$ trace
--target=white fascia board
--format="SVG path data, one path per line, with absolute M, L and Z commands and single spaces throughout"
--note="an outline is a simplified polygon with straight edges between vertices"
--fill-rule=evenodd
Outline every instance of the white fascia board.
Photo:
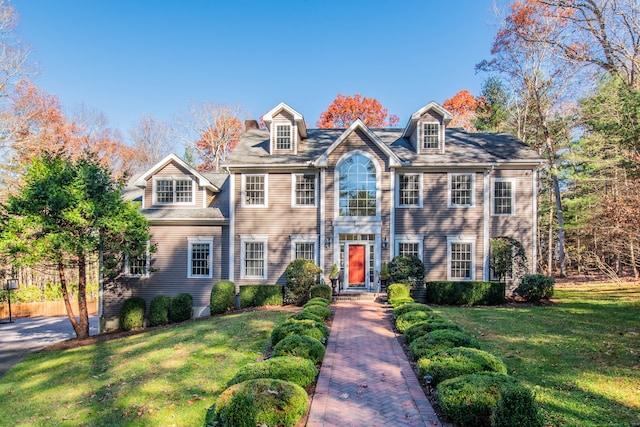
M 326 167 L 328 156 L 353 132 L 358 129 L 362 130 L 371 141 L 384 153 L 389 157 L 389 166 L 394 167 L 401 166 L 402 162 L 389 148 L 386 144 L 383 143 L 378 136 L 359 119 L 356 119 L 352 125 L 342 133 L 342 134 L 314 163 L 315 166 L 320 167 Z
M 441 105 L 433 101 L 431 101 L 417 111 L 413 113 L 403 132 L 402 137 L 408 137 L 413 131 L 417 122 L 424 113 L 430 110 L 434 110 L 440 114 L 443 118 L 445 126 L 453 119 L 453 115 L 442 107 Z
M 265 124 L 269 130 L 274 116 L 281 111 L 285 110 L 292 115 L 297 125 L 299 134 L 303 138 L 307 138 L 307 133 L 306 124 L 302 115 L 294 109 L 282 101 L 280 104 L 273 108 L 263 115 L 262 119 Z

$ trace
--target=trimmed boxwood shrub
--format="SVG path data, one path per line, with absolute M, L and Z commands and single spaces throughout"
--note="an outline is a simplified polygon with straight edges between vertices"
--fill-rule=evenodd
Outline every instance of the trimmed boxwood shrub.
M 443 351 L 455 347 L 466 347 L 479 348 L 479 343 L 475 339 L 462 332 L 448 329 L 439 329 L 417 338 L 411 342 L 410 349 L 415 358 L 419 359 L 424 357 L 428 357 L 437 352 Z
M 275 305 L 279 306 L 283 305 L 284 300 L 283 293 L 283 285 L 242 285 L 239 290 L 240 298 L 240 308 L 255 307 L 259 307 L 269 305 Z
M 457 331 L 462 331 L 462 328 L 453 322 L 435 316 L 433 319 L 419 322 L 412 325 L 404 331 L 405 340 L 410 343 L 419 337 L 427 334 L 435 330 L 444 329 L 456 330 Z
M 389 299 L 388 302 L 391 306 L 395 308 L 402 305 L 410 303 L 414 303 L 416 301 L 411 297 L 398 297 L 400 298 Z
M 539 274 L 532 274 L 523 276 L 519 285 L 514 292 L 527 301 L 534 302 L 540 301 L 542 299 L 548 299 L 552 297 L 554 292 L 554 285 L 555 283 L 553 279 L 547 276 Z
M 252 379 L 267 378 L 279 379 L 292 382 L 304 388 L 310 385 L 316 378 L 318 371 L 313 361 L 307 358 L 288 356 L 281 356 L 272 358 L 255 364 L 247 365 L 239 370 L 233 378 L 228 384 L 228 386 Z
M 286 268 L 284 273 L 286 278 L 285 293 L 285 301 L 288 303 L 293 303 L 301 306 L 310 299 L 310 291 L 312 287 L 318 284 L 319 277 L 323 270 L 312 261 L 300 258 L 290 262 Z
M 151 300 L 149 309 L 148 322 L 150 326 L 164 325 L 169 323 L 169 312 L 171 301 L 171 297 L 164 295 L 157 295 Z
M 326 285 L 316 285 L 312 287 L 311 286 L 310 293 L 311 298 L 315 298 L 317 297 L 322 298 L 327 300 L 331 300 L 332 298 L 332 289 L 330 286 Z
M 292 335 L 303 335 L 311 337 L 321 341 L 328 337 L 329 331 L 327 327 L 323 323 L 319 323 L 311 320 L 302 320 L 288 319 L 285 323 L 273 329 L 271 336 L 271 342 L 274 346 L 287 336 Z
M 480 373 L 478 374 L 465 375 L 443 381 L 437 386 L 438 398 L 441 407 L 446 415 L 458 425 L 465 426 L 492 426 L 491 418 L 494 413 L 501 416 L 502 412 L 497 410 L 504 395 L 509 395 L 509 406 L 518 406 L 518 412 L 537 414 L 537 409 L 533 400 L 521 402 L 529 408 L 521 407 L 514 400 L 523 393 L 524 386 L 514 378 L 509 376 L 495 373 Z M 526 424 L 526 418 L 517 418 L 516 424 L 502 424 L 503 426 L 510 425 L 529 425 L 538 427 L 542 425 L 535 422 L 531 424 Z
M 387 295 L 389 301 L 400 298 L 410 298 L 410 288 L 408 285 L 400 283 L 394 283 L 389 285 L 387 289 Z
M 323 323 L 324 322 L 323 318 L 305 309 L 303 309 L 303 310 L 296 314 L 290 317 L 293 319 L 298 320 L 311 320 L 319 323 Z
M 225 390 L 218 398 L 214 408 L 207 420 L 207 424 L 226 426 L 254 426 L 258 425 L 279 426 L 294 426 L 306 412 L 308 404 L 308 397 L 306 391 L 298 385 L 291 382 L 275 379 L 255 379 L 236 384 Z
M 401 315 L 396 318 L 396 327 L 398 331 L 403 332 L 412 325 L 421 321 L 429 320 L 433 319 L 436 315 L 432 311 L 428 312 L 422 311 L 410 311 Z
M 435 384 L 447 379 L 469 374 L 473 374 L 483 372 L 494 372 L 500 374 L 507 375 L 507 370 L 506 365 L 497 357 L 492 354 L 485 351 L 473 348 L 463 347 L 455 347 L 434 354 L 429 357 L 420 358 L 418 361 L 418 366 L 421 376 L 432 376 L 432 383 Z
M 124 301 L 120 311 L 119 321 L 119 325 L 122 330 L 127 331 L 137 328 L 143 328 L 146 305 L 146 301 L 140 297 L 131 297 Z
M 225 313 L 228 309 L 232 309 L 235 304 L 235 286 L 234 282 L 227 280 L 220 280 L 212 287 L 210 299 L 210 311 L 211 315 L 220 314 Z
M 192 296 L 187 293 L 179 293 L 172 299 L 169 314 L 170 318 L 172 322 L 182 322 L 191 319 L 192 315 Z
M 497 282 L 471 282 L 440 281 L 436 282 L 427 282 L 427 303 L 446 305 L 495 305 L 504 303 L 505 299 L 505 284 Z
M 329 318 L 330 316 L 331 318 L 331 312 L 328 307 L 324 307 L 320 305 L 313 305 L 305 307 L 303 311 L 306 311 L 314 314 L 320 317 L 324 320 Z
M 540 412 L 533 393 L 526 387 L 523 386 L 519 387 L 509 387 L 502 391 L 501 398 L 491 417 L 491 427 L 509 427 L 513 426 L 526 427 L 542 427 L 544 424 L 544 420 Z
M 272 355 L 275 357 L 290 356 L 308 359 L 317 365 L 321 363 L 325 355 L 326 350 L 323 344 L 318 340 L 309 336 L 299 335 L 290 335 L 281 340 L 274 348 Z
M 329 302 L 323 298 L 315 297 L 317 298 L 313 298 L 303 305 L 304 308 L 314 305 L 318 305 L 322 306 L 327 307 L 329 306 Z
M 388 265 L 388 269 L 390 276 L 390 281 L 398 283 L 408 283 L 412 284 L 417 283 L 422 283 L 426 272 L 424 264 L 420 258 L 414 255 L 397 255 Z
M 425 304 L 419 303 L 407 303 L 394 308 L 393 313 L 395 316 L 399 316 L 405 313 L 412 311 L 418 311 L 431 312 L 432 308 Z

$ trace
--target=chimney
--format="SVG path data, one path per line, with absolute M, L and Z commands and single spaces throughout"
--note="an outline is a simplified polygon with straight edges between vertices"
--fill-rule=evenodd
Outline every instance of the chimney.
M 257 120 L 249 119 L 247 121 L 246 119 L 244 123 L 245 127 L 245 132 L 251 130 L 255 129 L 259 129 L 259 126 Z

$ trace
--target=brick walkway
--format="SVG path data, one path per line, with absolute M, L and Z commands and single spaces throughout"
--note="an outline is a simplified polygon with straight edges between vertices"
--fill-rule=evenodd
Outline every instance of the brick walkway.
M 441 426 L 412 369 L 392 329 L 383 307 L 377 302 L 355 301 L 351 302 L 337 302 L 326 354 L 317 383 L 306 427 L 337 426 L 341 427 L 428 426 Z

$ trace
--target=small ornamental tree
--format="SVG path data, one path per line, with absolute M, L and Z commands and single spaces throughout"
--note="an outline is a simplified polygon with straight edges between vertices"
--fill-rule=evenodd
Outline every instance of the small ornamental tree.
M 304 304 L 310 297 L 310 291 L 313 286 L 319 283 L 319 276 L 322 272 L 321 268 L 312 261 L 300 258 L 291 262 L 287 267 L 285 271 L 286 280 L 285 291 L 285 302 L 300 305 Z
M 506 278 L 510 275 L 516 282 L 521 277 L 528 273 L 528 269 L 526 253 L 522 244 L 516 239 L 509 237 L 499 237 L 491 239 L 490 245 L 490 267 L 494 274 L 500 282 L 504 283 Z
M 424 263 L 416 256 L 412 255 L 398 255 L 388 265 L 389 276 L 392 283 L 403 283 L 413 285 L 417 283 L 421 283 L 424 281 L 425 271 Z

